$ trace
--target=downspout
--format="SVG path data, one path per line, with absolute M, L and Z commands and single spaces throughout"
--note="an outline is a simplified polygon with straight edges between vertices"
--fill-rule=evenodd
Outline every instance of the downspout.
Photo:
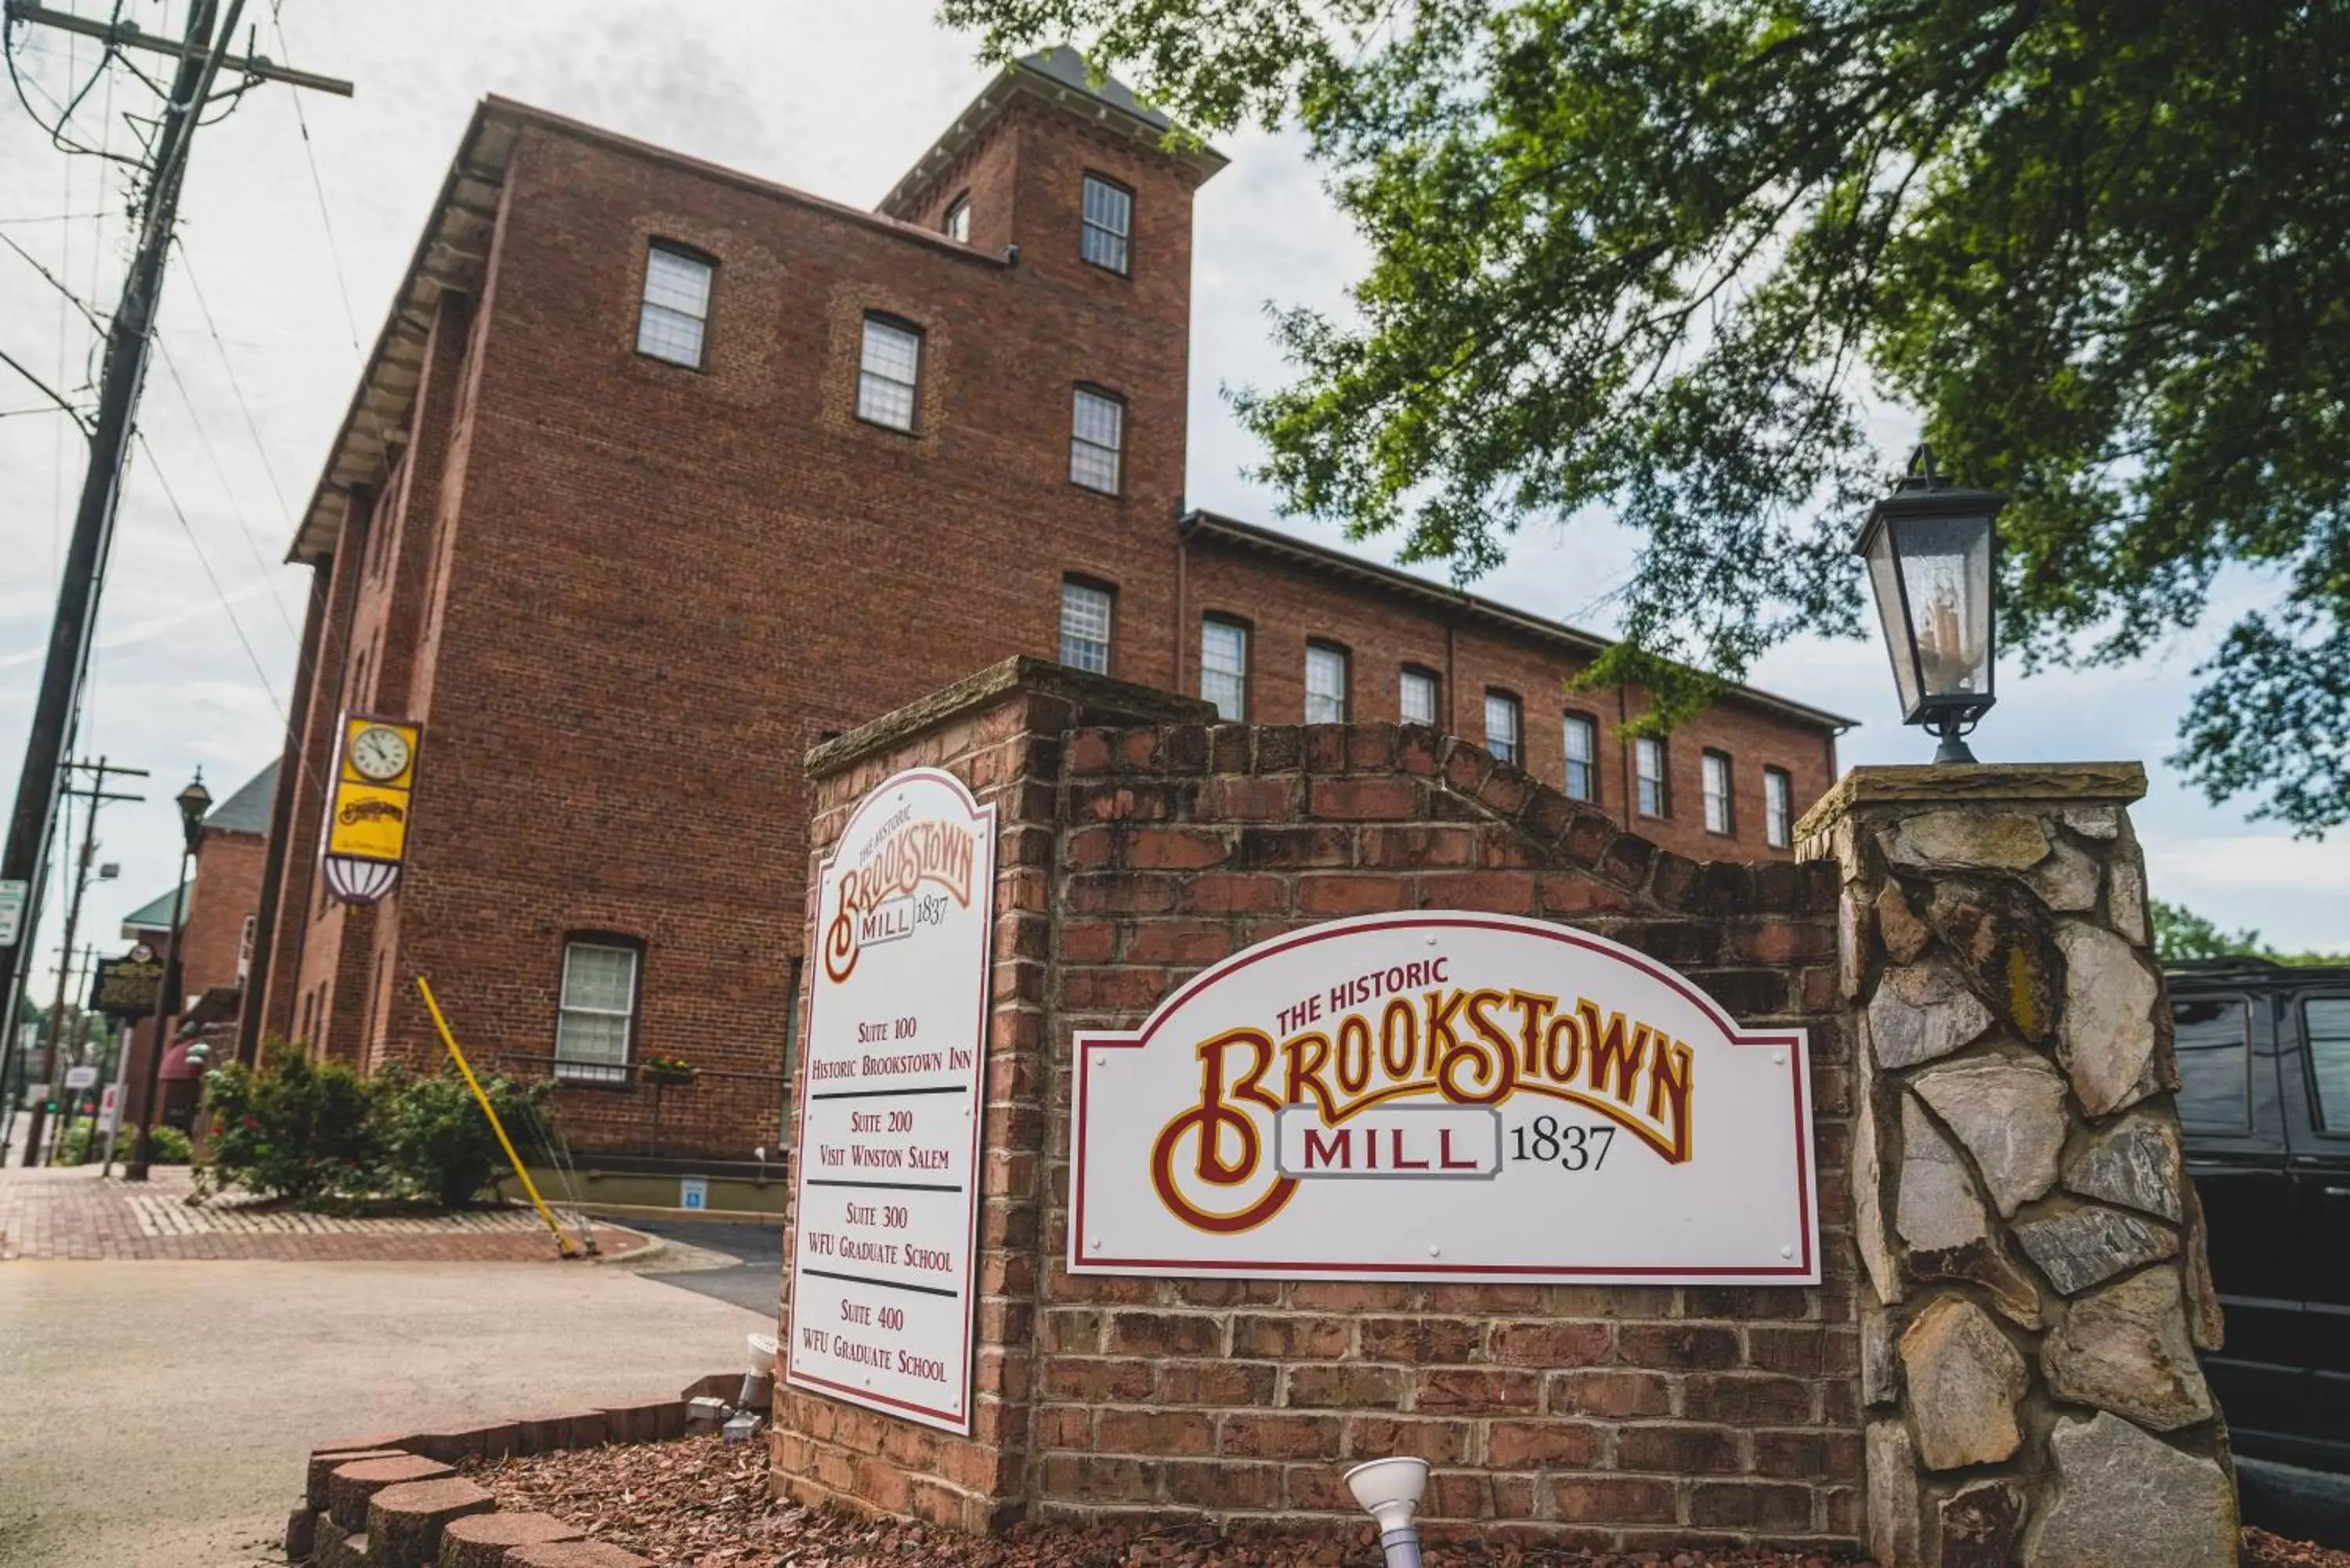
M 1446 628 L 1447 643 L 1444 680 L 1444 730 L 1451 734 L 1457 735 L 1461 733 L 1458 719 L 1457 644 L 1458 615 L 1457 611 L 1448 618 Z
M 1624 732 L 1624 726 L 1628 723 L 1628 703 L 1627 687 L 1620 680 L 1617 685 L 1619 717 L 1618 741 L 1621 780 L 1620 808 L 1622 815 L 1618 820 L 1627 831 L 1631 831 L 1635 801 L 1632 757 L 1633 742 Z
M 245 979 L 235 1050 L 235 1061 L 249 1067 L 256 1063 L 264 1023 L 265 1004 L 277 946 L 277 914 L 282 897 L 287 846 L 292 827 L 302 766 L 315 666 L 329 607 L 330 586 L 327 572 L 314 562 L 308 605 L 280 756 L 255 927 L 254 959 Z
M 1189 692 L 1184 666 L 1184 656 L 1188 584 L 1188 546 L 1192 526 L 1192 518 L 1179 515 L 1177 530 L 1175 587 L 1170 658 L 1170 690 L 1180 695 Z

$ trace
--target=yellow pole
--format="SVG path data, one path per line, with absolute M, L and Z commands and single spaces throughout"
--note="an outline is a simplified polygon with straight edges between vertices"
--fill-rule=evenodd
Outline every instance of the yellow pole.
M 576 1248 L 565 1235 L 541 1197 L 458 1044 L 425 978 L 419 974 L 416 981 L 446 1047 L 485 1115 L 531 1201 L 552 1232 L 561 1255 L 567 1258 L 577 1256 Z

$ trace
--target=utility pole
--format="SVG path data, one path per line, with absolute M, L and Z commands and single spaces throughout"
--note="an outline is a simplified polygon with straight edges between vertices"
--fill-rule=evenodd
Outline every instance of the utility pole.
M 276 79 L 348 95 L 351 84 L 287 70 L 262 59 L 227 56 L 245 0 L 230 0 L 220 26 L 218 0 L 191 0 L 184 35 L 175 52 L 178 58 L 149 162 L 135 251 L 108 335 L 98 417 L 90 437 L 89 461 L 67 553 L 39 691 L 0 864 L 0 883 L 25 883 L 25 909 L 15 946 L 0 950 L 0 1021 L 13 1033 L 19 1001 L 27 981 L 63 780 L 58 763 L 72 741 L 120 493 L 127 452 L 149 356 L 162 278 L 192 139 L 224 67 L 233 67 L 237 78 Z M 48 26 L 85 34 L 99 24 L 24 0 L 5 0 L 5 26 Z M 159 47 L 126 21 L 100 26 L 109 52 Z
M 143 801 L 142 795 L 106 792 L 104 786 L 109 776 L 146 777 L 147 770 L 114 767 L 102 755 L 97 763 L 67 763 L 64 772 L 88 772 L 95 775 L 88 789 L 63 789 L 61 796 L 88 800 L 84 835 L 61 943 L 57 985 L 49 1015 L 47 1033 L 45 1078 L 54 1096 L 58 1092 L 60 1070 L 65 1064 L 62 1037 L 64 1014 L 70 980 L 73 950 L 84 897 L 89 881 L 97 843 L 94 830 L 99 809 L 105 801 Z M 31 1127 L 20 1162 L 29 1168 L 39 1163 L 47 1101 L 36 1100 L 33 1107 Z M 70 1125 L 71 1101 L 66 1100 L 67 1126 Z

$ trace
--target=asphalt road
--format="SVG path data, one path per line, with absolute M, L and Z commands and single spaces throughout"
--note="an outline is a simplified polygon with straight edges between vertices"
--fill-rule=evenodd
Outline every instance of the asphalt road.
M 281 1561 L 285 1518 L 299 1499 L 305 1456 L 316 1443 L 395 1428 L 497 1418 L 671 1396 L 699 1376 L 743 1368 L 745 1334 L 775 1324 L 773 1278 L 763 1311 L 679 1290 L 619 1266 L 556 1263 L 138 1262 L 12 1262 L 0 1276 L 0 1568 L 230 1568 Z
M 628 1226 L 693 1251 L 686 1254 L 701 1266 L 673 1271 L 663 1269 L 658 1257 L 641 1271 L 647 1278 L 707 1295 L 760 1314 L 772 1328 L 777 1314 L 780 1296 L 784 1236 L 780 1221 L 771 1226 L 645 1219 L 630 1216 Z M 717 1253 L 735 1260 L 731 1266 L 708 1266 L 713 1260 L 694 1253 Z

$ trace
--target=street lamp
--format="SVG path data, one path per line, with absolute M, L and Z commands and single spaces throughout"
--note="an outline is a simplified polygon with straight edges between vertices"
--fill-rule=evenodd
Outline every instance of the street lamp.
M 170 1023 L 178 1011 L 174 992 L 178 988 L 177 963 L 190 865 L 198 845 L 203 820 L 213 801 L 203 784 L 200 767 L 192 782 L 175 797 L 182 822 L 183 849 L 173 897 L 172 915 L 155 1008 L 152 1048 L 144 1065 L 139 1132 L 134 1149 L 124 1168 L 124 1180 L 148 1180 L 151 1156 L 151 1136 L 158 1111 L 161 1064 L 170 1041 Z
M 1996 576 L 1994 518 L 2009 498 L 2002 493 L 1961 488 L 1936 471 L 1930 448 L 1920 443 L 1895 493 L 1876 503 L 1854 547 L 1866 560 L 1906 722 L 1924 726 L 1939 739 L 1935 763 L 1971 763 L 1976 760 L 1962 739 L 1993 703 Z

